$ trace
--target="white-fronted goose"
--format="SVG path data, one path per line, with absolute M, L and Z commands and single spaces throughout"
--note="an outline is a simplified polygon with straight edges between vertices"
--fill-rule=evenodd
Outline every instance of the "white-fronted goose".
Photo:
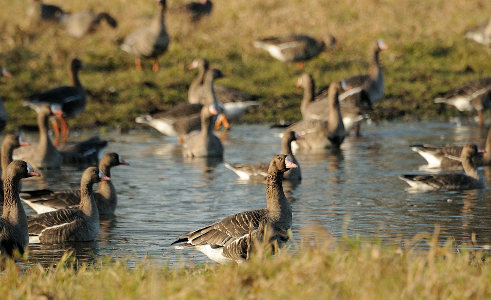
M 328 99 L 329 101 L 328 120 L 303 120 L 293 124 L 285 129 L 288 131 L 295 131 L 304 138 L 296 141 L 293 144 L 294 153 L 297 148 L 307 151 L 312 151 L 319 150 L 331 147 L 339 147 L 344 140 L 346 133 L 344 126 L 339 104 L 339 94 L 342 92 L 345 85 L 343 82 L 335 82 L 330 85 Z
M 287 35 L 289 36 L 267 38 L 255 41 L 254 44 L 255 47 L 267 51 L 273 57 L 283 62 L 299 62 L 299 68 L 304 67 L 302 62 L 317 56 L 321 52 L 325 49 L 327 43 L 330 48 L 334 47 L 336 40 L 332 35 L 328 35 L 324 41 L 316 39 L 306 35 Z
M 469 144 L 462 149 L 460 156 L 465 174 L 437 174 L 415 175 L 402 175 L 398 177 L 405 181 L 413 188 L 420 190 L 442 190 L 440 189 L 451 190 L 479 189 L 484 187 L 484 182 L 483 178 L 480 178 L 476 168 L 472 160 L 478 153 L 477 145 Z
M 59 23 L 63 20 L 66 15 L 66 13 L 58 6 L 50 4 L 45 4 L 40 0 L 30 0 L 31 4 L 27 11 L 27 16 L 33 21 L 43 21 L 50 22 Z
M 167 50 L 170 40 L 170 38 L 166 30 L 165 22 L 166 0 L 158 0 L 161 7 L 159 14 L 155 17 L 150 26 L 143 27 L 136 30 L 127 36 L 121 47 L 123 50 L 136 56 L 135 65 L 138 70 L 142 70 L 141 62 L 141 58 L 153 58 L 153 63 L 152 70 L 157 73 L 159 66 L 158 57 L 163 54 Z
M 104 20 L 113 28 L 117 28 L 117 22 L 112 16 L 105 12 L 100 13 L 96 14 L 91 11 L 85 11 L 81 12 L 78 12 L 67 14 L 63 21 L 67 34 L 75 38 L 80 38 L 87 34 L 95 31 L 99 27 L 100 23 Z
M 240 179 L 246 180 L 258 178 L 259 179 L 263 179 L 267 177 L 268 171 L 269 163 L 255 163 L 235 164 L 225 163 L 225 167 L 226 167 L 234 172 L 238 175 Z M 283 175 L 284 180 L 296 181 L 301 181 L 301 171 L 300 166 L 298 162 L 292 152 L 291 143 L 296 140 L 303 138 L 296 133 L 292 131 L 288 131 L 283 134 L 281 145 L 282 147 L 282 154 L 287 155 L 290 160 L 298 166 L 287 171 Z
M 411 149 L 421 155 L 427 162 L 429 168 L 438 168 L 447 169 L 462 168 L 461 160 L 455 158 L 460 158 L 463 146 L 449 145 L 441 146 L 426 144 L 415 144 L 411 145 Z M 472 159 L 475 166 L 477 167 L 491 165 L 491 127 L 488 131 L 487 137 L 485 143 L 485 153 L 480 152 Z
M 201 119 L 201 131 L 194 131 L 184 137 L 183 146 L 183 155 L 186 157 L 223 157 L 223 146 L 221 142 L 213 133 L 214 124 L 211 119 L 218 113 L 215 105 L 207 105 L 202 108 L 200 117 Z
M 483 44 L 487 46 L 491 46 L 491 17 L 486 21 L 479 25 L 472 28 L 471 28 L 466 32 L 465 37 L 473 40 L 479 43 Z
M 210 15 L 211 12 L 213 7 L 213 3 L 209 0 L 201 0 L 198 2 L 190 2 L 185 4 L 178 8 L 178 10 L 187 14 L 191 22 L 196 23 L 200 21 L 203 17 Z
M 481 127 L 484 124 L 483 111 L 491 107 L 491 77 L 486 77 L 470 82 L 459 88 L 448 92 L 441 97 L 434 99 L 434 103 L 443 103 L 455 106 L 460 111 L 477 111 L 479 116 L 479 123 Z
M 59 190 L 55 191 L 49 190 L 42 190 L 38 191 L 23 192 L 22 200 L 29 205 L 32 209 L 38 213 L 44 213 L 56 210 L 71 208 L 78 206 L 80 202 L 80 190 Z M 98 188 L 94 193 L 94 196 L 97 206 L 100 215 L 113 215 L 117 205 L 117 195 L 116 190 L 111 180 L 100 182 Z M 120 165 L 130 165 L 116 153 L 105 153 L 99 164 L 99 168 L 106 176 L 111 177 L 111 168 Z
M 29 242 L 33 243 L 52 244 L 66 242 L 91 241 L 95 239 L 99 232 L 99 214 L 95 199 L 93 192 L 93 184 L 101 181 L 110 180 L 101 170 L 96 167 L 89 167 L 83 172 L 80 187 L 80 195 L 81 201 L 78 209 L 63 209 L 28 217 Z
M 275 155 L 270 163 L 266 180 L 266 194 L 267 208 L 248 211 L 230 216 L 203 228 L 180 235 L 173 244 L 179 244 L 175 248 L 193 248 L 207 255 L 210 259 L 219 263 L 226 263 L 232 261 L 240 263 L 248 259 L 256 244 L 265 241 L 269 243 L 277 243 L 279 247 L 288 240 L 288 231 L 291 227 L 292 221 L 292 212 L 291 207 L 282 189 L 283 173 L 297 166 L 285 155 Z M 270 234 L 266 238 L 264 235 L 265 231 Z
M 38 110 L 40 106 L 46 104 L 50 105 L 53 112 L 61 123 L 61 134 L 63 138 L 63 143 L 67 141 L 68 135 L 68 126 L 65 119 L 75 117 L 84 111 L 87 102 L 86 93 L 80 82 L 78 75 L 79 70 L 82 68 L 82 62 L 76 58 L 71 61 L 70 69 L 73 86 L 62 86 L 48 90 L 42 93 L 32 95 L 26 103 L 26 105 L 36 110 Z M 56 136 L 60 134 L 57 123 L 55 121 L 53 124 Z
M 2 255 L 12 256 L 15 249 L 18 250 L 21 255 L 24 253 L 24 249 L 28 242 L 28 221 L 23 207 L 19 197 L 20 186 L 20 179 L 35 176 L 39 176 L 39 173 L 35 172 L 30 165 L 23 161 L 14 161 L 4 170 L 3 183 L 4 197 L 2 217 L 0 220 L 0 251 Z

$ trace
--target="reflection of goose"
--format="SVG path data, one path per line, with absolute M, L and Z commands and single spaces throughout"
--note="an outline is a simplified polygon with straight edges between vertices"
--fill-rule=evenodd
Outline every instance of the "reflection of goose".
M 399 178 L 405 181 L 413 188 L 420 190 L 439 190 L 441 189 L 452 190 L 479 189 L 484 187 L 483 177 L 481 179 L 472 161 L 472 160 L 478 153 L 477 145 L 468 144 L 462 149 L 461 158 L 465 174 L 437 174 L 415 175 L 401 175 Z
M 266 194 L 267 208 L 263 209 L 248 211 L 231 216 L 203 228 L 180 235 L 176 241 L 171 244 L 180 244 L 175 247 L 179 249 L 186 248 L 193 248 L 204 253 L 211 259 L 217 262 L 222 263 L 233 261 L 240 263 L 248 259 L 256 244 L 266 240 L 267 242 L 276 243 L 280 246 L 288 240 L 288 231 L 291 227 L 292 219 L 292 212 L 291 207 L 284 194 L 282 186 L 283 174 L 286 170 L 297 167 L 286 155 L 275 155 L 271 161 L 268 171 L 268 176 L 266 180 Z M 265 237 L 265 232 L 270 235 Z

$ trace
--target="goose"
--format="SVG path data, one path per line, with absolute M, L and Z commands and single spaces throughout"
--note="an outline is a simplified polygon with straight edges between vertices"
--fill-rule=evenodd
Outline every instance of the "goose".
M 19 197 L 20 186 L 20 179 L 35 176 L 41 176 L 29 164 L 23 161 L 12 161 L 4 171 L 3 178 L 3 188 L 4 196 L 2 217 L 0 219 L 0 252 L 2 255 L 13 256 L 15 249 L 23 256 L 25 246 L 28 244 L 28 223 L 27 218 Z
M 95 239 L 99 232 L 99 214 L 93 192 L 93 184 L 102 181 L 111 180 L 101 170 L 96 167 L 89 167 L 83 172 L 80 187 L 80 204 L 78 209 L 63 209 L 32 216 L 28 217 L 29 243 L 55 244 L 65 242 L 91 241 Z
M 232 215 L 205 227 L 181 235 L 172 243 L 177 249 L 192 248 L 202 252 L 212 260 L 219 263 L 225 263 L 233 261 L 241 263 L 248 259 L 255 245 L 265 240 L 271 243 L 276 243 L 280 246 L 287 242 L 292 222 L 292 212 L 291 207 L 284 194 L 282 185 L 283 173 L 289 169 L 297 167 L 286 155 L 275 155 L 270 162 L 266 182 L 266 196 L 267 208 L 252 210 Z M 265 231 L 269 233 L 268 237 L 263 236 Z
M 293 153 L 298 149 L 308 151 L 315 151 L 332 147 L 339 147 L 342 143 L 346 135 L 342 117 L 339 105 L 339 95 L 345 86 L 345 82 L 335 82 L 330 85 L 328 97 L 329 99 L 329 115 L 328 120 L 302 120 L 287 127 L 286 131 L 294 131 L 303 137 L 303 139 L 292 142 Z
M 424 191 L 431 190 L 442 190 L 440 189 L 452 190 L 480 189 L 484 187 L 484 180 L 479 175 L 472 160 L 478 153 L 477 145 L 469 144 L 463 147 L 460 158 L 462 163 L 465 174 L 437 174 L 415 175 L 400 175 L 399 178 L 409 184 L 413 188 Z
M 236 119 L 243 115 L 250 107 L 261 105 L 256 95 L 252 95 L 236 89 L 220 85 L 214 85 L 214 90 L 217 97 L 218 104 L 223 110 L 223 114 L 220 115 L 215 126 L 217 130 L 222 122 L 227 129 L 230 127 L 228 120 Z M 209 63 L 205 58 L 200 58 L 194 60 L 188 69 L 199 69 L 198 75 L 191 84 L 188 91 L 188 99 L 190 103 L 199 103 L 206 104 L 208 87 L 206 86 L 204 81 L 206 72 L 209 70 Z
M 3 102 L 2 98 L 0 96 L 0 131 L 2 131 L 5 127 L 7 123 L 8 115 Z M 6 68 L 7 67 L 2 66 L 1 69 L 1 73 L 2 77 L 10 78 L 12 75 Z
M 83 67 L 82 62 L 76 58 L 71 61 L 70 67 L 73 86 L 60 86 L 41 93 L 35 94 L 30 96 L 28 101 L 25 102 L 25 105 L 30 107 L 37 111 L 41 105 L 48 104 L 61 124 L 61 133 L 64 144 L 67 140 L 69 132 L 65 118 L 72 118 L 77 116 L 84 111 L 87 102 L 86 93 L 80 82 L 78 75 L 79 70 Z M 53 122 L 54 131 L 57 137 L 60 135 L 57 122 Z
M 42 190 L 38 191 L 27 191 L 22 193 L 21 199 L 33 209 L 37 213 L 44 213 L 61 209 L 73 208 L 80 204 L 80 190 L 58 190 L 54 191 L 50 190 Z M 117 204 L 117 195 L 116 190 L 111 180 L 109 181 L 103 181 L 99 183 L 98 189 L 94 192 L 94 196 L 97 206 L 100 215 L 114 215 Z M 105 153 L 99 164 L 99 168 L 106 176 L 111 177 L 111 168 L 120 165 L 130 165 L 118 153 Z
M 40 0 L 30 0 L 31 4 L 27 11 L 27 16 L 33 21 L 41 21 L 59 23 L 65 18 L 66 14 L 64 10 L 58 6 L 50 4 L 45 4 Z
M 179 11 L 187 14 L 191 22 L 196 23 L 197 23 L 204 17 L 210 15 L 211 12 L 213 7 L 213 3 L 209 0 L 201 0 L 198 2 L 189 2 L 179 7 L 178 10 Z
M 107 143 L 106 141 L 101 141 L 96 137 L 80 143 L 77 145 L 72 145 L 66 146 L 65 151 L 58 150 L 53 144 L 48 133 L 48 124 L 49 118 L 53 115 L 49 105 L 44 105 L 39 108 L 37 119 L 37 122 L 39 130 L 39 140 L 38 144 L 20 148 L 15 150 L 13 155 L 14 159 L 22 159 L 27 161 L 32 165 L 40 169 L 50 169 L 59 168 L 63 163 L 68 164 L 85 164 L 90 163 L 100 156 L 99 153 Z
M 298 62 L 298 66 L 301 70 L 303 67 L 303 62 L 319 55 L 325 48 L 327 43 L 331 49 L 335 46 L 336 40 L 332 35 L 328 35 L 325 39 L 325 41 L 316 39 L 306 35 L 300 34 L 302 35 L 292 35 L 277 37 L 273 37 L 261 39 L 254 42 L 254 47 L 267 51 L 272 57 L 284 62 Z
M 468 83 L 459 88 L 449 91 L 441 97 L 434 99 L 434 103 L 443 103 L 455 106 L 460 111 L 477 111 L 479 118 L 479 125 L 484 126 L 483 111 L 491 107 L 491 77 L 486 77 Z
M 487 46 L 491 46 L 491 17 L 486 21 L 475 27 L 471 28 L 466 32 L 465 37 L 473 40 L 479 43 L 483 44 Z
M 254 163 L 236 164 L 224 163 L 225 167 L 231 170 L 238 175 L 240 179 L 244 180 L 248 180 L 256 178 L 265 179 L 268 175 L 268 171 L 269 163 L 259 162 L 261 163 Z M 291 143 L 296 140 L 303 138 L 293 131 L 288 131 L 283 134 L 281 145 L 282 147 L 282 154 L 287 155 L 290 160 L 298 166 L 287 171 L 283 175 L 283 180 L 297 181 L 301 181 L 301 171 L 300 166 L 298 162 L 292 152 Z
M 7 69 L 5 66 L 2 66 L 1 69 L 1 75 L 4 77 L 8 78 L 12 77 L 12 75 Z
M 462 152 L 463 146 L 450 145 L 442 146 L 426 144 L 414 144 L 410 146 L 412 150 L 421 155 L 427 162 L 429 168 L 437 168 L 448 169 L 461 168 L 462 165 L 459 159 L 455 159 L 460 157 Z M 478 155 L 473 158 L 473 162 L 477 167 L 491 165 L 491 128 L 490 128 L 487 135 L 484 153 L 479 151 Z
M 194 131 L 185 136 L 183 140 L 183 157 L 223 157 L 223 146 L 221 142 L 213 133 L 213 126 L 212 117 L 218 114 L 216 107 L 214 104 L 203 106 L 200 117 L 201 119 L 201 131 Z
M 124 41 L 121 47 L 121 49 L 136 56 L 135 65 L 138 70 L 142 71 L 141 58 L 151 58 L 154 60 L 152 68 L 153 72 L 157 72 L 159 69 L 158 57 L 167 51 L 170 40 L 170 38 L 166 30 L 165 22 L 166 0 L 159 0 L 160 8 L 160 12 L 153 20 L 150 26 L 143 27 L 136 30 L 129 34 Z
M 78 12 L 67 14 L 63 21 L 65 28 L 65 30 L 69 36 L 76 38 L 80 38 L 87 34 L 95 31 L 103 20 L 113 28 L 117 28 L 117 22 L 109 13 L 103 12 L 96 14 L 91 11 L 81 11 L 83 12 Z

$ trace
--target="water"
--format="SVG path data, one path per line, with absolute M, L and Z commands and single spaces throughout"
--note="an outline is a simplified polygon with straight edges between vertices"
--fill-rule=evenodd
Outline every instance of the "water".
M 426 162 L 407 146 L 422 142 L 438 144 L 475 142 L 482 146 L 486 133 L 475 127 L 464 127 L 443 123 L 414 123 L 385 123 L 363 127 L 364 137 L 348 137 L 338 151 L 315 154 L 297 154 L 303 177 L 302 183 L 287 192 L 293 208 L 293 235 L 299 239 L 303 230 L 311 225 L 324 227 L 328 235 L 339 238 L 344 234 L 369 238 L 379 237 L 389 244 L 422 232 L 432 233 L 438 224 L 442 239 L 452 238 L 458 243 L 468 243 L 475 232 L 478 248 L 491 244 L 491 205 L 489 189 L 457 192 L 410 193 L 406 183 L 397 178 L 399 174 L 422 172 L 419 168 Z M 90 261 L 104 256 L 119 257 L 131 256 L 133 261 L 141 260 L 145 255 L 159 263 L 200 262 L 208 261 L 204 255 L 195 251 L 176 250 L 169 246 L 179 234 L 198 228 L 237 212 L 265 207 L 265 186 L 260 182 L 242 182 L 220 162 L 183 159 L 176 138 L 164 137 L 151 130 L 131 132 L 123 135 L 112 132 L 101 137 L 111 140 L 107 150 L 119 153 L 131 166 L 119 166 L 112 169 L 112 179 L 118 192 L 119 203 L 114 219 L 101 221 L 101 233 L 95 242 L 60 245 L 29 245 L 29 260 L 46 264 L 57 261 L 66 250 L 72 250 L 81 261 Z M 225 143 L 225 162 L 248 162 L 267 161 L 280 150 L 280 139 L 275 136 L 282 129 L 271 129 L 262 125 L 235 126 L 227 135 Z M 82 170 L 74 168 L 64 168 L 48 173 L 47 186 L 56 189 L 78 187 Z M 29 179 L 24 184 L 24 188 L 43 187 L 43 184 Z M 30 141 L 36 141 L 37 135 L 24 135 Z M 491 178 L 491 170 L 479 170 L 486 175 Z M 34 213 L 26 206 L 27 214 Z

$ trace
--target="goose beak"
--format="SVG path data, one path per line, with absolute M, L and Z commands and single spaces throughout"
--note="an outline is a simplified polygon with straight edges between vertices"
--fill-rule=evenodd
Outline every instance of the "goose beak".
M 295 85 L 296 88 L 300 88 L 302 85 L 302 80 L 303 79 L 299 78 Z
M 293 168 L 297 168 L 298 166 L 290 160 L 291 159 L 287 156 L 285 160 L 285 164 L 286 168 L 290 169 Z
M 353 88 L 352 86 L 347 84 L 343 79 L 341 82 L 341 88 L 345 91 L 351 90 Z
M 30 143 L 26 141 L 23 140 L 22 137 L 19 136 L 19 145 L 22 146 L 30 146 Z
M 388 47 L 384 42 L 383 40 L 379 40 L 378 43 L 379 49 L 382 50 L 387 50 L 388 48 Z
M 9 73 L 5 67 L 2 67 L 2 71 L 1 72 L 4 77 L 12 77 L 12 74 L 10 72 Z
M 103 174 L 105 173 L 101 172 L 103 171 L 99 169 L 99 177 L 101 181 L 107 181 L 111 180 L 111 178 Z
M 28 177 L 39 177 L 41 176 L 38 172 L 34 171 L 34 170 L 31 165 L 27 164 Z
M 120 165 L 131 165 L 129 163 L 122 158 L 120 156 L 119 161 Z
M 215 106 L 214 105 L 210 105 L 209 110 L 212 115 L 217 115 L 218 113 L 218 112 Z
M 192 70 L 197 68 L 198 67 L 198 63 L 197 61 L 193 61 L 190 65 L 187 66 L 188 70 Z
M 479 148 L 478 153 L 486 153 L 486 150 L 484 149 L 480 149 Z

